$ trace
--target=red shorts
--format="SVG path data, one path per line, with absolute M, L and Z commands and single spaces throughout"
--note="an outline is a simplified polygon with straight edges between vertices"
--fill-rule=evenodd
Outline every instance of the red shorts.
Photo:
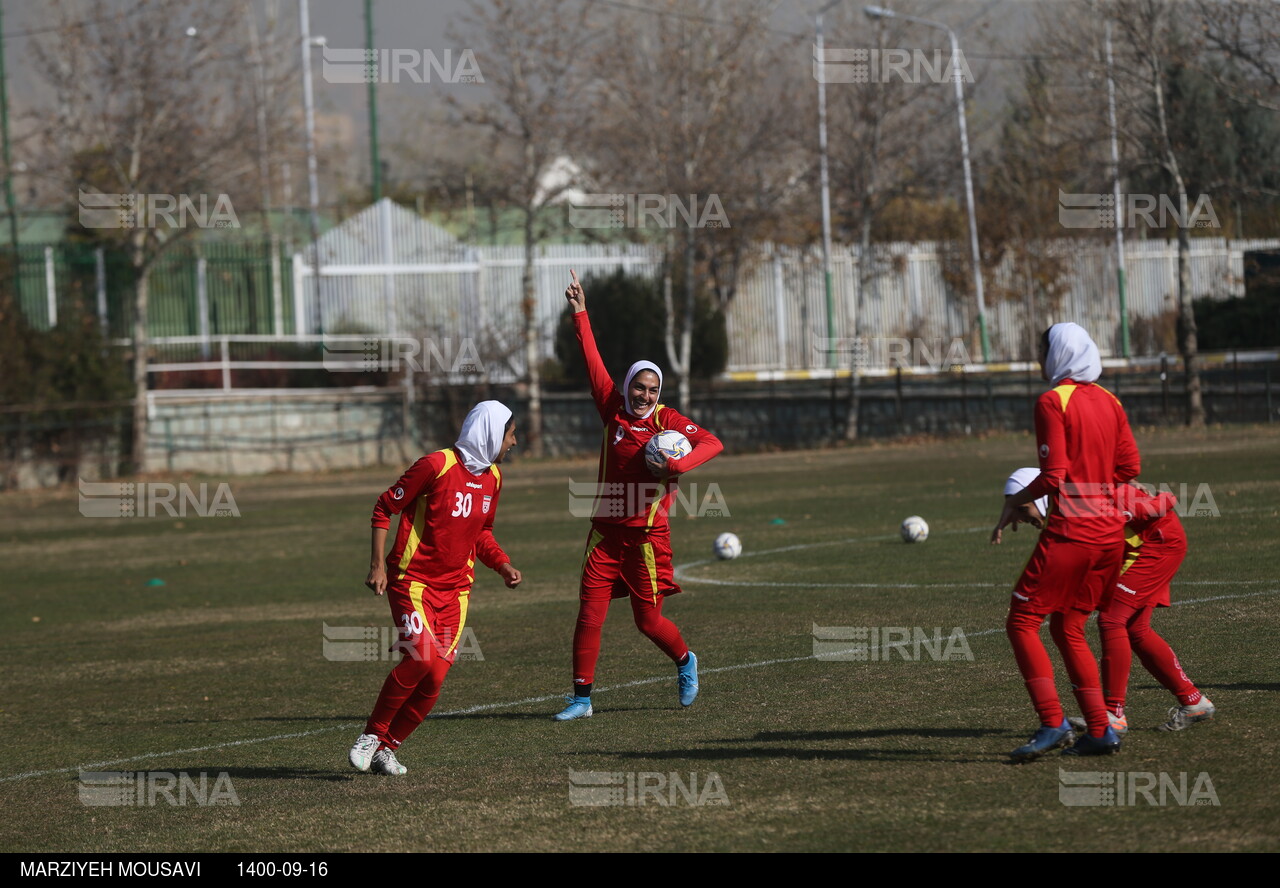
M 1122 561 L 1123 547 L 1118 539 L 1116 545 L 1100 547 L 1048 536 L 1043 532 L 1013 592 L 1015 602 L 1021 602 L 1020 609 L 1035 613 L 1063 612 L 1074 609 L 1089 612 L 1096 610 L 1105 595 L 1113 586 Z
M 1136 552 L 1136 558 L 1120 575 L 1103 605 L 1104 610 L 1111 599 L 1127 602 L 1131 608 L 1170 607 L 1170 583 L 1185 558 L 1187 551 L 1186 541 L 1184 537 L 1174 539 L 1162 544 L 1146 542 Z
M 399 640 L 396 645 L 406 655 L 429 662 L 439 656 L 451 663 L 456 659 L 459 639 L 465 624 L 470 590 L 465 589 L 443 596 L 429 592 L 423 583 L 407 581 L 391 582 L 386 591 L 394 622 L 399 630 Z
M 660 596 L 675 594 L 682 591 L 674 579 L 668 526 L 649 529 L 599 523 L 593 523 L 585 549 L 580 588 L 580 599 L 595 600 L 625 597 L 631 593 L 656 605 Z

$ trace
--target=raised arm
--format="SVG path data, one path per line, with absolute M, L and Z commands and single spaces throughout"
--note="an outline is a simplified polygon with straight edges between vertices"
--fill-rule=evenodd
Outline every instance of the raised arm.
M 585 294 L 575 272 L 571 269 L 572 281 L 564 294 L 574 311 L 573 320 L 576 334 L 582 350 L 594 401 L 603 421 L 607 422 L 622 404 L 622 395 L 617 390 L 599 354 L 585 307 Z

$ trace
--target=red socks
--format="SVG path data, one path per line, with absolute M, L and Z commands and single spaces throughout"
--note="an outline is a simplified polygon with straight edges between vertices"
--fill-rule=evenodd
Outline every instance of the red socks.
M 1045 615 L 1026 612 L 1015 607 L 1010 608 L 1006 623 L 1006 632 L 1012 647 L 1018 667 L 1023 677 L 1033 705 L 1043 725 L 1056 728 L 1060 726 L 1065 717 L 1055 688 L 1051 662 L 1039 635 L 1039 631 Z
M 598 600 L 580 600 L 580 608 L 573 639 L 573 672 L 575 688 L 594 682 L 594 671 L 599 655 L 601 634 L 610 599 Z M 659 597 L 656 605 L 649 600 L 630 593 L 629 597 L 636 627 L 665 654 L 675 662 L 679 662 L 689 650 L 677 626 L 661 614 L 663 598 Z
M 1103 672 L 1108 710 L 1124 705 L 1131 665 L 1131 651 L 1136 652 L 1145 669 L 1164 687 L 1175 695 L 1181 705 L 1192 705 L 1200 700 L 1202 695 L 1184 672 L 1175 654 L 1165 640 L 1149 627 L 1153 607 L 1133 608 L 1122 602 L 1114 602 L 1099 617 L 1099 626 L 1103 642 Z

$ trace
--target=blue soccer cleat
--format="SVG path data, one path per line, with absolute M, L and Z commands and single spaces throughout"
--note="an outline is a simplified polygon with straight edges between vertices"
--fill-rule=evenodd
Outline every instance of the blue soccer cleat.
M 1070 744 L 1074 736 L 1072 729 L 1068 721 L 1064 718 L 1060 726 L 1056 728 L 1045 726 L 1038 728 L 1029 741 L 1011 752 L 1010 756 L 1014 762 L 1028 762 L 1037 759 L 1055 749 Z
M 687 707 L 693 704 L 699 693 L 699 684 L 697 668 L 697 658 L 693 651 L 688 651 L 688 662 L 683 666 L 678 666 L 678 685 L 680 702 L 682 706 Z
M 1088 734 L 1081 736 L 1074 745 L 1063 750 L 1063 755 L 1080 756 L 1096 756 L 1113 754 L 1119 751 L 1121 744 L 1120 736 L 1109 726 L 1102 737 L 1094 737 Z
M 569 705 L 563 710 L 554 716 L 554 720 L 562 721 L 593 717 L 593 712 L 590 697 L 566 696 L 565 700 Z

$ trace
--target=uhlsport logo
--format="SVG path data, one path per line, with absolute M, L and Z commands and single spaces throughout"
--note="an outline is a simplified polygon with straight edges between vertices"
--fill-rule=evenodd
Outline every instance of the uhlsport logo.
M 1122 194 L 1118 204 L 1114 195 L 1109 193 L 1066 193 L 1059 190 L 1059 222 L 1062 227 L 1070 229 L 1115 229 L 1133 227 L 1141 220 L 1150 228 L 1160 229 L 1167 228 L 1171 222 L 1180 228 L 1221 228 L 1209 195 L 1199 194 L 1193 207 L 1184 214 L 1172 196 L 1145 194 Z
M 228 194 L 218 194 L 210 207 L 209 195 L 142 193 L 115 194 L 88 192 L 79 190 L 78 216 L 80 224 L 86 229 L 131 229 L 158 228 L 163 220 L 166 228 L 241 228 Z
M 945 58 L 939 49 L 928 53 L 918 48 L 839 48 L 825 47 L 820 50 L 815 42 L 813 49 L 812 73 L 815 81 L 833 84 L 941 83 L 959 80 L 966 83 L 973 83 L 974 79 L 963 53 L 957 49 L 954 55 Z
M 473 50 L 468 48 L 456 53 L 451 47 L 438 53 L 432 49 L 388 48 L 375 49 L 353 48 L 332 48 L 325 46 L 322 52 L 322 78 L 330 84 L 407 83 L 481 84 L 485 82 Z
M 569 799 L 572 806 L 647 806 L 674 807 L 682 804 L 694 807 L 730 804 L 723 782 L 716 771 L 701 776 L 696 772 L 690 772 L 687 776 L 674 772 L 608 772 L 576 771 L 569 769 Z
M 164 482 L 93 482 L 78 480 L 79 511 L 82 516 L 93 518 L 191 517 L 241 517 L 229 484 L 220 482 L 210 496 L 210 484 L 202 482 L 197 486 L 185 483 L 175 484 Z
M 718 195 L 635 193 L 600 193 L 583 195 L 569 206 L 568 221 L 572 227 L 586 229 L 671 229 L 679 227 L 694 228 L 732 228 L 731 224 Z
M 974 661 L 974 656 L 961 627 L 953 627 L 946 635 L 940 626 L 927 631 L 922 627 L 819 626 L 815 622 L 812 626 L 813 657 L 820 660 L 837 661 L 888 661 L 896 658 L 906 661 L 919 661 L 925 659 L 936 661 Z
M 78 799 L 84 806 L 155 806 L 162 803 L 172 806 L 214 806 L 223 805 L 240 806 L 240 801 L 227 771 L 219 772 L 211 778 L 208 772 L 202 771 L 195 775 L 185 771 L 176 772 L 160 771 L 117 772 L 113 771 L 79 771 Z
M 1201 772 L 1191 779 L 1186 771 L 1175 775 L 1167 772 L 1072 772 L 1059 768 L 1059 798 L 1062 805 L 1091 807 L 1110 806 L 1221 806 L 1215 788 L 1208 772 Z

